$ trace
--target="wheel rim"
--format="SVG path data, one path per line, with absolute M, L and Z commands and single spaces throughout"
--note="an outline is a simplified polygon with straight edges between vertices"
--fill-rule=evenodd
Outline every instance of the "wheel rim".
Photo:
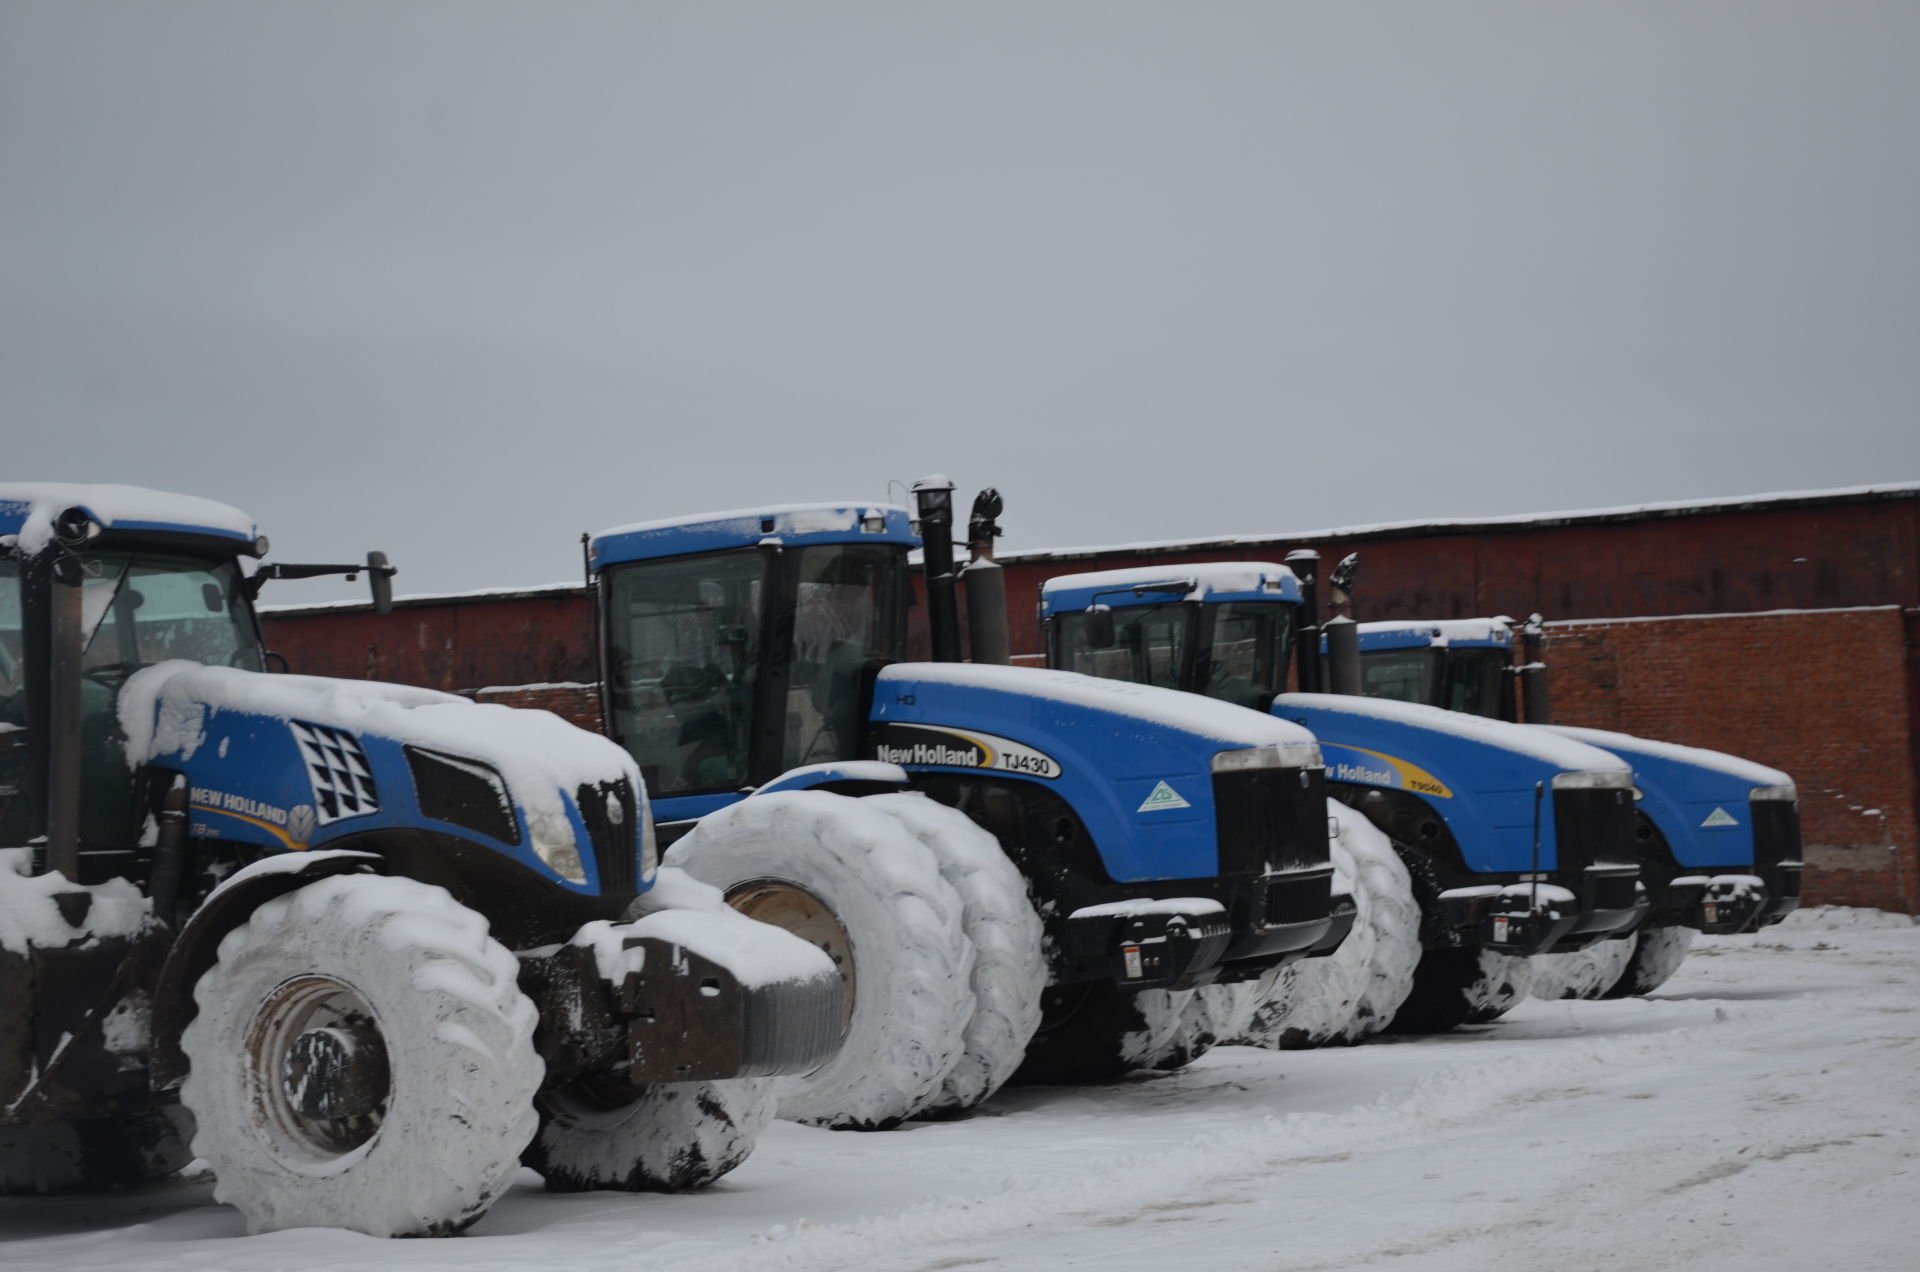
M 822 950 L 833 962 L 839 974 L 843 992 L 843 1030 L 851 1023 L 857 982 L 852 939 L 832 908 L 817 895 L 793 882 L 773 879 L 757 879 L 739 883 L 728 889 L 724 898 L 733 909 L 748 917 L 788 931 Z
M 324 1161 L 355 1151 L 373 1139 L 383 1124 L 392 1094 L 392 1080 L 383 1035 L 371 1004 L 350 984 L 328 977 L 310 974 L 290 980 L 273 991 L 257 1011 L 245 1045 L 249 1081 L 257 1114 L 274 1135 L 276 1146 L 291 1158 Z

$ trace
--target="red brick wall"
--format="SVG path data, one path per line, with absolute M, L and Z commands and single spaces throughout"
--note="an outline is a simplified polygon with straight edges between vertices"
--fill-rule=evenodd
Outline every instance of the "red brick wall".
M 517 708 L 539 709 L 549 711 L 582 728 L 599 733 L 602 728 L 598 683 L 548 683 L 507 686 L 493 686 L 476 690 L 472 696 L 480 703 L 495 703 Z
M 365 607 L 329 608 L 263 613 L 262 620 L 267 646 L 286 657 L 291 671 L 302 674 L 403 683 L 454 692 L 492 685 L 596 681 L 598 676 L 591 600 L 583 587 L 530 594 L 512 594 L 406 603 L 384 617 Z
M 1556 722 L 1607 729 L 1740 755 L 1789 772 L 1799 788 L 1808 867 L 1806 904 L 1864 905 L 1916 914 L 1920 857 L 1916 855 L 1915 764 L 1907 683 L 1906 619 L 1898 606 L 1867 609 L 1551 623 L 1546 655 L 1551 671 L 1551 702 Z

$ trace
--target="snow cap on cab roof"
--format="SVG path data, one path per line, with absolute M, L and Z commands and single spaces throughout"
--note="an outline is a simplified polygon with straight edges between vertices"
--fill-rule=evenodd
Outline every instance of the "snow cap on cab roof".
M 1359 646 L 1363 650 L 1380 650 L 1456 646 L 1503 648 L 1511 648 L 1512 634 L 1510 623 L 1500 618 L 1476 618 L 1434 621 L 1399 620 L 1358 623 Z
M 897 543 L 911 548 L 919 543 L 906 508 L 883 503 L 850 501 L 838 503 L 788 504 L 634 523 L 605 530 L 590 537 L 590 561 L 595 570 L 618 563 L 756 545 L 771 538 L 787 546 L 856 542 Z
M 1302 598 L 1298 579 L 1288 566 L 1267 562 L 1236 562 L 1186 563 L 1064 575 L 1043 583 L 1041 602 L 1043 619 L 1059 612 L 1083 610 L 1097 602 L 1114 607 L 1153 605 L 1175 600 L 1222 602 L 1241 600 L 1297 602 Z
M 0 484 L 0 537 L 15 536 L 22 552 L 31 556 L 43 550 L 53 537 L 54 518 L 76 506 L 106 530 L 137 531 L 200 535 L 253 544 L 259 533 L 253 518 L 237 509 L 208 499 L 127 485 L 26 482 Z

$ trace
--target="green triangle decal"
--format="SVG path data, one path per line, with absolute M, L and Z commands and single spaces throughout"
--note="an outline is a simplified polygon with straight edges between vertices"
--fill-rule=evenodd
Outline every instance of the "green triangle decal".
M 1166 781 L 1161 780 L 1136 811 L 1140 812 L 1161 811 L 1175 809 L 1190 808 L 1191 804 L 1171 788 Z
M 1737 826 L 1741 824 L 1723 808 L 1716 807 L 1714 811 L 1701 823 L 1701 827 L 1722 827 Z

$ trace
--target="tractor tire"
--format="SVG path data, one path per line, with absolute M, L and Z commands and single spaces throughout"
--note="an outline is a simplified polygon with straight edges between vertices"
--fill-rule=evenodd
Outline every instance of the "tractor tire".
M 1678 971 L 1693 943 L 1696 932 L 1692 928 L 1671 926 L 1641 930 L 1631 958 L 1619 978 L 1602 996 L 1611 999 L 1648 994 L 1662 986 Z
M 1284 1009 L 1260 1012 L 1259 1044 L 1287 1050 L 1360 1043 L 1385 1029 L 1412 993 L 1421 956 L 1420 915 L 1409 873 L 1389 838 L 1360 813 L 1338 802 L 1328 803 L 1338 831 L 1329 844 L 1338 882 L 1350 890 L 1356 906 L 1354 927 L 1332 955 L 1299 961 Z
M 632 1086 L 617 1074 L 544 1089 L 535 1100 L 542 1119 L 539 1132 L 522 1157 L 522 1163 L 541 1173 L 549 1191 L 685 1192 L 706 1186 L 744 1162 L 776 1110 L 772 1079 L 755 1078 Z
M 1172 1054 L 1177 1045 L 1193 990 L 1145 990 L 1127 993 L 1104 981 L 1049 988 L 1043 997 L 1043 1019 L 1013 1080 L 1023 1084 L 1059 1085 L 1108 1081 L 1136 1069 L 1149 1068 Z
M 970 980 L 975 1006 L 966 1030 L 964 1052 L 943 1080 L 939 1093 L 915 1115 L 923 1119 L 953 1118 L 975 1107 L 1001 1088 L 1018 1068 L 1041 1019 L 1041 997 L 1047 982 L 1042 923 L 1028 896 L 1025 880 L 993 836 L 961 813 L 918 793 L 869 796 L 863 803 L 896 818 L 937 857 L 942 875 L 962 899 L 964 930 L 976 953 Z
M 115 1117 L 80 1119 L 30 1126 L 0 1126 L 0 1195 L 99 1191 L 124 1188 L 155 1182 L 177 1172 L 193 1158 L 187 1144 L 191 1136 L 191 1119 L 178 1105 Z
M 1532 996 L 1546 1000 L 1579 999 L 1590 1000 L 1603 998 L 1624 976 L 1636 950 L 1639 937 L 1635 934 L 1624 938 L 1602 940 L 1577 952 L 1539 955 L 1532 960 L 1535 971 Z
M 709 815 L 669 850 L 667 862 L 722 890 L 735 909 L 801 936 L 823 949 L 840 969 L 849 997 L 845 1034 L 839 1054 L 811 1073 L 775 1080 L 779 1117 L 835 1129 L 886 1130 L 931 1104 L 963 1053 L 974 1002 L 970 982 L 976 954 L 964 931 L 962 900 L 941 874 L 939 860 L 900 821 L 858 799 L 817 790 L 759 795 Z
M 453 1234 L 475 1222 L 510 1184 L 539 1122 L 533 1102 L 545 1069 L 532 1044 L 538 1011 L 517 985 L 518 960 L 488 934 L 487 921 L 440 889 L 408 879 L 356 875 L 325 878 L 264 904 L 220 943 L 218 959 L 194 987 L 198 1013 L 181 1038 L 190 1069 L 180 1094 L 198 1123 L 192 1149 L 214 1168 L 216 1199 L 237 1207 L 251 1233 L 310 1226 L 340 1227 L 382 1237 Z
M 1147 1067 L 1166 1072 L 1177 1071 L 1208 1053 L 1213 1047 L 1234 1042 L 1247 1033 L 1261 998 L 1261 981 L 1203 985 L 1192 991 L 1184 1004 L 1176 1029 Z
M 1385 1031 L 1400 1034 L 1428 1034 L 1444 1032 L 1464 1024 L 1487 1023 L 1505 1013 L 1529 995 L 1533 978 L 1532 960 L 1471 946 L 1426 950 L 1418 963 L 1411 992 Z

